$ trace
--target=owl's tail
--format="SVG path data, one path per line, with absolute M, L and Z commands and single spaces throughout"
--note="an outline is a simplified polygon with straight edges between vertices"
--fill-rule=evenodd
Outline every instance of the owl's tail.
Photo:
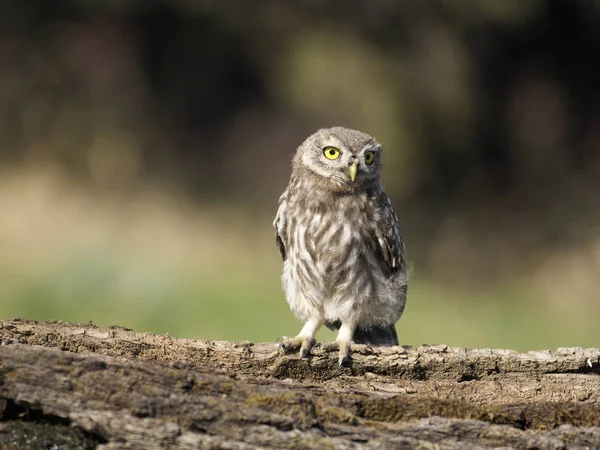
M 382 326 L 372 326 L 367 329 L 357 328 L 353 336 L 354 343 L 376 346 L 394 346 L 399 345 L 399 342 L 394 324 Z M 327 327 L 333 330 L 337 330 L 341 325 L 340 321 L 338 321 L 325 323 Z
M 364 344 L 376 346 L 392 346 L 399 345 L 399 343 L 395 327 L 392 323 L 391 325 L 384 326 L 373 326 L 366 330 L 359 328 L 354 332 L 353 341 L 358 344 Z

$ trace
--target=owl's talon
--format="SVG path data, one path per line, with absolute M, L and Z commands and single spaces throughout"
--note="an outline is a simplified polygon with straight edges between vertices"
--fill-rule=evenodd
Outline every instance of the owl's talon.
M 292 351 L 300 349 L 300 356 L 303 358 L 307 357 L 315 344 L 315 339 L 306 337 L 295 337 L 291 338 L 282 336 L 281 339 L 278 338 L 279 343 L 278 350 L 280 354 L 285 354 Z
M 340 369 L 347 365 L 351 361 L 349 356 L 347 355 L 340 355 L 338 362 L 338 366 Z
M 340 368 L 348 366 L 351 361 L 350 353 L 352 344 L 348 342 L 344 341 L 333 341 L 335 342 L 319 343 L 314 345 L 312 350 L 319 350 L 319 353 L 329 353 L 337 351 L 339 356 L 338 360 L 338 364 Z
M 306 338 L 304 339 L 300 349 L 300 356 L 301 358 L 305 358 L 309 356 L 311 349 L 314 347 L 315 343 L 315 339 Z
M 344 365 L 347 365 L 350 361 L 350 343 L 346 341 L 336 341 L 339 347 L 339 357 L 338 364 L 341 369 Z

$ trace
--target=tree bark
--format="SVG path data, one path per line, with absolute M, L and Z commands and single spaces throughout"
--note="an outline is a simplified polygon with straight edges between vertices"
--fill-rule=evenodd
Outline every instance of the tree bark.
M 526 448 L 573 448 L 600 447 L 600 349 L 561 348 L 554 352 L 544 351 L 521 353 L 508 350 L 467 349 L 438 346 L 375 348 L 356 346 L 351 367 L 338 369 L 337 354 L 316 348 L 307 360 L 294 355 L 280 355 L 274 343 L 227 342 L 175 339 L 168 336 L 134 332 L 118 327 L 100 328 L 87 324 L 14 320 L 0 323 L 0 448 L 48 448 L 48 442 L 63 448 L 179 448 L 376 449 L 424 447 L 465 448 L 507 447 Z M 34 444 L 23 445 L 28 435 L 36 437 Z

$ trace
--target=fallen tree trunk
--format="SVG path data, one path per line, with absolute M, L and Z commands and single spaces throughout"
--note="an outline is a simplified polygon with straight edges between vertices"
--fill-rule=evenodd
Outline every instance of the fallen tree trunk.
M 308 359 L 279 355 L 274 343 L 257 344 L 175 339 L 168 336 L 138 333 L 116 327 L 105 329 L 88 324 L 49 323 L 16 320 L 0 322 L 0 448 L 23 448 L 24 439 L 35 435 L 38 448 L 49 448 L 44 443 L 58 443 L 64 448 L 226 448 L 331 449 L 427 447 L 476 448 L 504 446 L 526 448 L 600 447 L 600 349 L 568 348 L 523 354 L 504 350 L 470 350 L 440 346 L 412 348 L 401 347 L 366 349 L 354 354 L 351 368 L 338 369 L 337 354 L 317 351 Z

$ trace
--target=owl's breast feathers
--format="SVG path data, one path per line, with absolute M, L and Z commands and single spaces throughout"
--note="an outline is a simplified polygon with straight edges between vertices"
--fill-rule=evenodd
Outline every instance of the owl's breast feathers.
M 342 271 L 350 264 L 355 264 L 361 261 L 372 265 L 385 265 L 389 274 L 406 271 L 405 248 L 399 230 L 397 218 L 389 199 L 381 187 L 371 192 L 359 192 L 341 196 L 323 192 L 310 192 L 301 181 L 292 179 L 289 186 L 280 198 L 278 212 L 273 224 L 276 230 L 276 242 L 284 261 L 289 257 L 291 252 L 299 259 L 310 260 L 321 268 L 320 272 L 327 275 Z

